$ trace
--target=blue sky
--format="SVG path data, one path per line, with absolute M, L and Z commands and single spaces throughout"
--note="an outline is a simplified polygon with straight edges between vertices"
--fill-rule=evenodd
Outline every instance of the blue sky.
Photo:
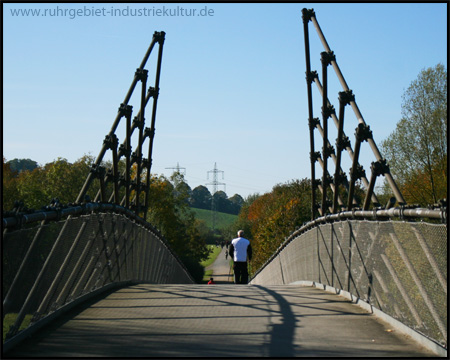
M 67 4 L 63 3 L 29 4 L 3 4 L 3 155 L 6 159 L 29 158 L 43 165 L 62 156 L 72 163 L 86 154 L 97 156 L 134 76 L 151 41 L 154 31 L 166 31 L 157 114 L 152 173 L 169 175 L 177 164 L 186 169 L 186 179 L 191 188 L 211 182 L 206 175 L 215 165 L 225 173 L 218 180 L 225 184 L 227 196 L 269 192 L 275 184 L 310 177 L 309 142 L 303 25 L 301 17 L 302 8 L 314 9 L 317 19 L 349 87 L 355 95 L 357 104 L 378 145 L 393 131 L 401 116 L 402 94 L 423 69 L 447 62 L 447 3 L 382 3 L 184 4 Z M 311 22 L 309 23 L 312 68 L 321 74 L 320 53 L 324 50 Z M 152 16 L 151 12 L 177 8 L 207 10 L 211 16 Z M 342 90 L 333 71 L 329 66 L 329 99 L 336 109 L 338 92 Z M 345 131 L 354 145 L 354 132 L 357 125 L 356 117 L 348 106 L 345 118 Z M 370 178 L 370 163 L 376 159 L 365 142 L 362 147 L 361 162 Z M 47 9 L 47 16 L 13 16 L 12 9 Z M 104 16 L 73 16 L 75 9 L 103 10 Z M 149 71 L 149 85 L 153 82 L 157 52 L 153 51 L 146 67 Z M 314 115 L 320 117 L 321 98 L 313 86 Z M 145 10 L 148 16 L 126 16 L 126 7 Z M 136 113 L 139 108 L 139 86 L 130 102 Z M 348 156 L 344 155 L 343 169 L 348 173 L 351 164 Z M 330 136 L 334 145 L 335 126 L 331 121 Z M 149 126 L 151 107 L 147 107 L 146 126 Z M 119 126 L 118 135 L 121 143 L 124 137 Z M 320 150 L 319 137 L 316 137 L 316 151 Z

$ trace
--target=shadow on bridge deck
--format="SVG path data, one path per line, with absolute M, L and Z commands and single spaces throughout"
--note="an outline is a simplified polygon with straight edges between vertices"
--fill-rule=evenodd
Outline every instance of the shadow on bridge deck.
M 315 288 L 292 285 L 281 286 L 227 285 L 167 285 L 141 284 L 117 290 L 93 301 L 81 308 L 75 309 L 6 356 L 11 357 L 69 357 L 73 356 L 136 357 L 231 357 L 236 356 L 249 357 L 358 356 L 394 357 L 399 356 L 434 356 L 409 338 L 389 329 L 383 322 L 342 297 Z

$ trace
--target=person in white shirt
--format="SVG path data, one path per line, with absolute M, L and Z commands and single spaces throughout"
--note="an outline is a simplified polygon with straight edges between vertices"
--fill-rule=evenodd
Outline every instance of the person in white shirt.
M 252 258 L 252 248 L 249 240 L 243 237 L 244 233 L 243 229 L 237 232 L 238 238 L 233 239 L 230 245 L 229 252 L 230 257 L 233 259 L 234 264 L 233 264 L 235 283 L 238 284 L 248 284 L 248 272 L 247 261 L 250 261 Z

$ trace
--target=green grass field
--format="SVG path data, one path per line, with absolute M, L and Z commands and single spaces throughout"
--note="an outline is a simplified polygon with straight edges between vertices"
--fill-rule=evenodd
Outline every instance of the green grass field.
M 237 218 L 237 215 L 228 214 L 226 213 L 216 212 L 216 229 L 221 229 L 226 228 L 234 223 Z M 210 228 L 212 228 L 212 220 L 213 218 L 212 211 L 203 209 L 191 208 L 194 212 L 197 219 L 205 221 L 206 225 Z

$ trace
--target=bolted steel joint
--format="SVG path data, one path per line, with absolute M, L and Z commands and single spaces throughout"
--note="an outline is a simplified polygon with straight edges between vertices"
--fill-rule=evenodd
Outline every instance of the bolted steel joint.
M 327 119 L 333 114 L 335 114 L 335 110 L 333 105 L 329 105 L 324 109 L 322 106 L 322 115 Z
M 340 139 L 336 139 L 336 147 L 337 151 L 341 151 L 351 146 L 349 138 L 346 136 L 344 136 Z
M 105 167 L 104 167 L 100 165 L 92 164 L 90 171 L 95 177 L 99 178 L 104 176 L 106 170 Z
M 310 84 L 315 81 L 318 77 L 318 75 L 317 71 L 309 71 L 311 72 L 306 72 L 306 79 L 308 84 Z
M 106 172 L 106 177 L 107 181 L 111 181 L 118 182 L 119 180 L 119 174 L 115 174 L 114 176 L 113 171 L 112 169 L 108 169 L 107 174 Z
M 350 102 L 355 100 L 355 97 L 351 90 L 346 90 L 348 91 L 339 92 L 339 100 L 340 104 L 345 105 L 351 104 L 350 103 Z
M 113 149 L 117 148 L 118 143 L 118 139 L 116 135 L 114 134 L 110 134 L 112 135 L 106 135 L 103 144 L 109 149 Z
M 140 117 L 136 116 L 135 118 L 134 116 L 133 122 L 133 126 L 138 127 L 136 128 L 142 129 L 144 125 L 145 119 L 144 119 L 141 121 Z
M 381 159 L 379 160 L 371 163 L 371 169 L 372 173 L 376 176 L 383 175 L 387 173 L 389 173 L 389 167 L 386 161 L 386 159 Z
M 372 138 L 372 131 L 370 130 L 370 126 L 360 123 L 359 123 L 357 128 L 356 129 L 355 135 L 358 140 L 362 142 Z
M 131 149 L 129 149 L 123 144 L 122 143 L 119 147 L 119 154 L 126 156 L 129 156 L 131 153 Z
M 142 158 L 142 154 L 138 156 L 136 153 L 137 152 L 133 152 L 131 155 L 131 161 L 132 163 L 136 162 L 136 163 L 140 162 L 140 161 Z
M 319 179 L 315 179 L 312 181 L 312 185 L 315 189 L 316 188 L 321 184 L 321 180 Z
M 159 32 L 155 31 L 153 36 L 157 42 L 161 45 L 164 43 L 165 37 L 165 32 L 163 31 Z
M 333 179 L 328 172 L 325 176 L 325 178 L 322 178 L 321 183 L 324 189 L 327 187 L 328 187 L 329 184 L 333 183 Z
M 340 173 L 336 175 L 334 179 L 335 181 L 335 185 L 343 184 L 346 179 L 346 174 L 344 172 L 340 172 Z
M 142 81 L 146 80 L 148 76 L 148 70 L 144 69 L 137 68 L 135 74 L 136 78 Z
M 309 9 L 303 8 L 302 11 L 302 18 L 304 23 L 307 23 L 312 20 L 311 19 L 311 18 L 316 16 L 315 15 L 314 9 Z
M 159 94 L 159 87 L 158 89 L 154 87 L 151 87 L 151 85 L 148 89 L 148 95 L 154 98 L 157 98 Z
M 155 129 L 153 129 L 146 127 L 144 130 L 144 138 L 148 137 L 153 138 L 155 133 Z
M 318 118 L 314 118 L 312 119 L 308 119 L 308 123 L 311 130 L 311 128 L 314 129 L 318 124 L 319 126 L 320 122 Z
M 326 148 L 324 149 L 322 146 L 322 150 L 324 154 L 324 158 L 328 158 L 329 157 L 333 154 L 335 154 L 335 151 L 333 146 L 330 145 L 332 144 L 327 144 Z
M 335 55 L 333 51 L 323 51 L 325 52 L 321 52 L 321 60 L 322 64 L 327 66 L 332 63 L 331 62 L 336 60 L 335 57 Z
M 317 161 L 320 157 L 321 156 L 320 152 L 310 152 L 310 158 L 313 163 Z
M 355 180 L 362 179 L 360 178 L 365 177 L 365 171 L 361 165 L 359 164 L 357 164 L 355 169 L 353 168 L 350 169 L 350 173 L 352 177 L 354 177 Z
M 132 109 L 133 107 L 130 105 L 126 105 L 122 103 L 121 103 L 119 107 L 118 111 L 121 117 L 123 116 L 127 117 L 131 117 Z

